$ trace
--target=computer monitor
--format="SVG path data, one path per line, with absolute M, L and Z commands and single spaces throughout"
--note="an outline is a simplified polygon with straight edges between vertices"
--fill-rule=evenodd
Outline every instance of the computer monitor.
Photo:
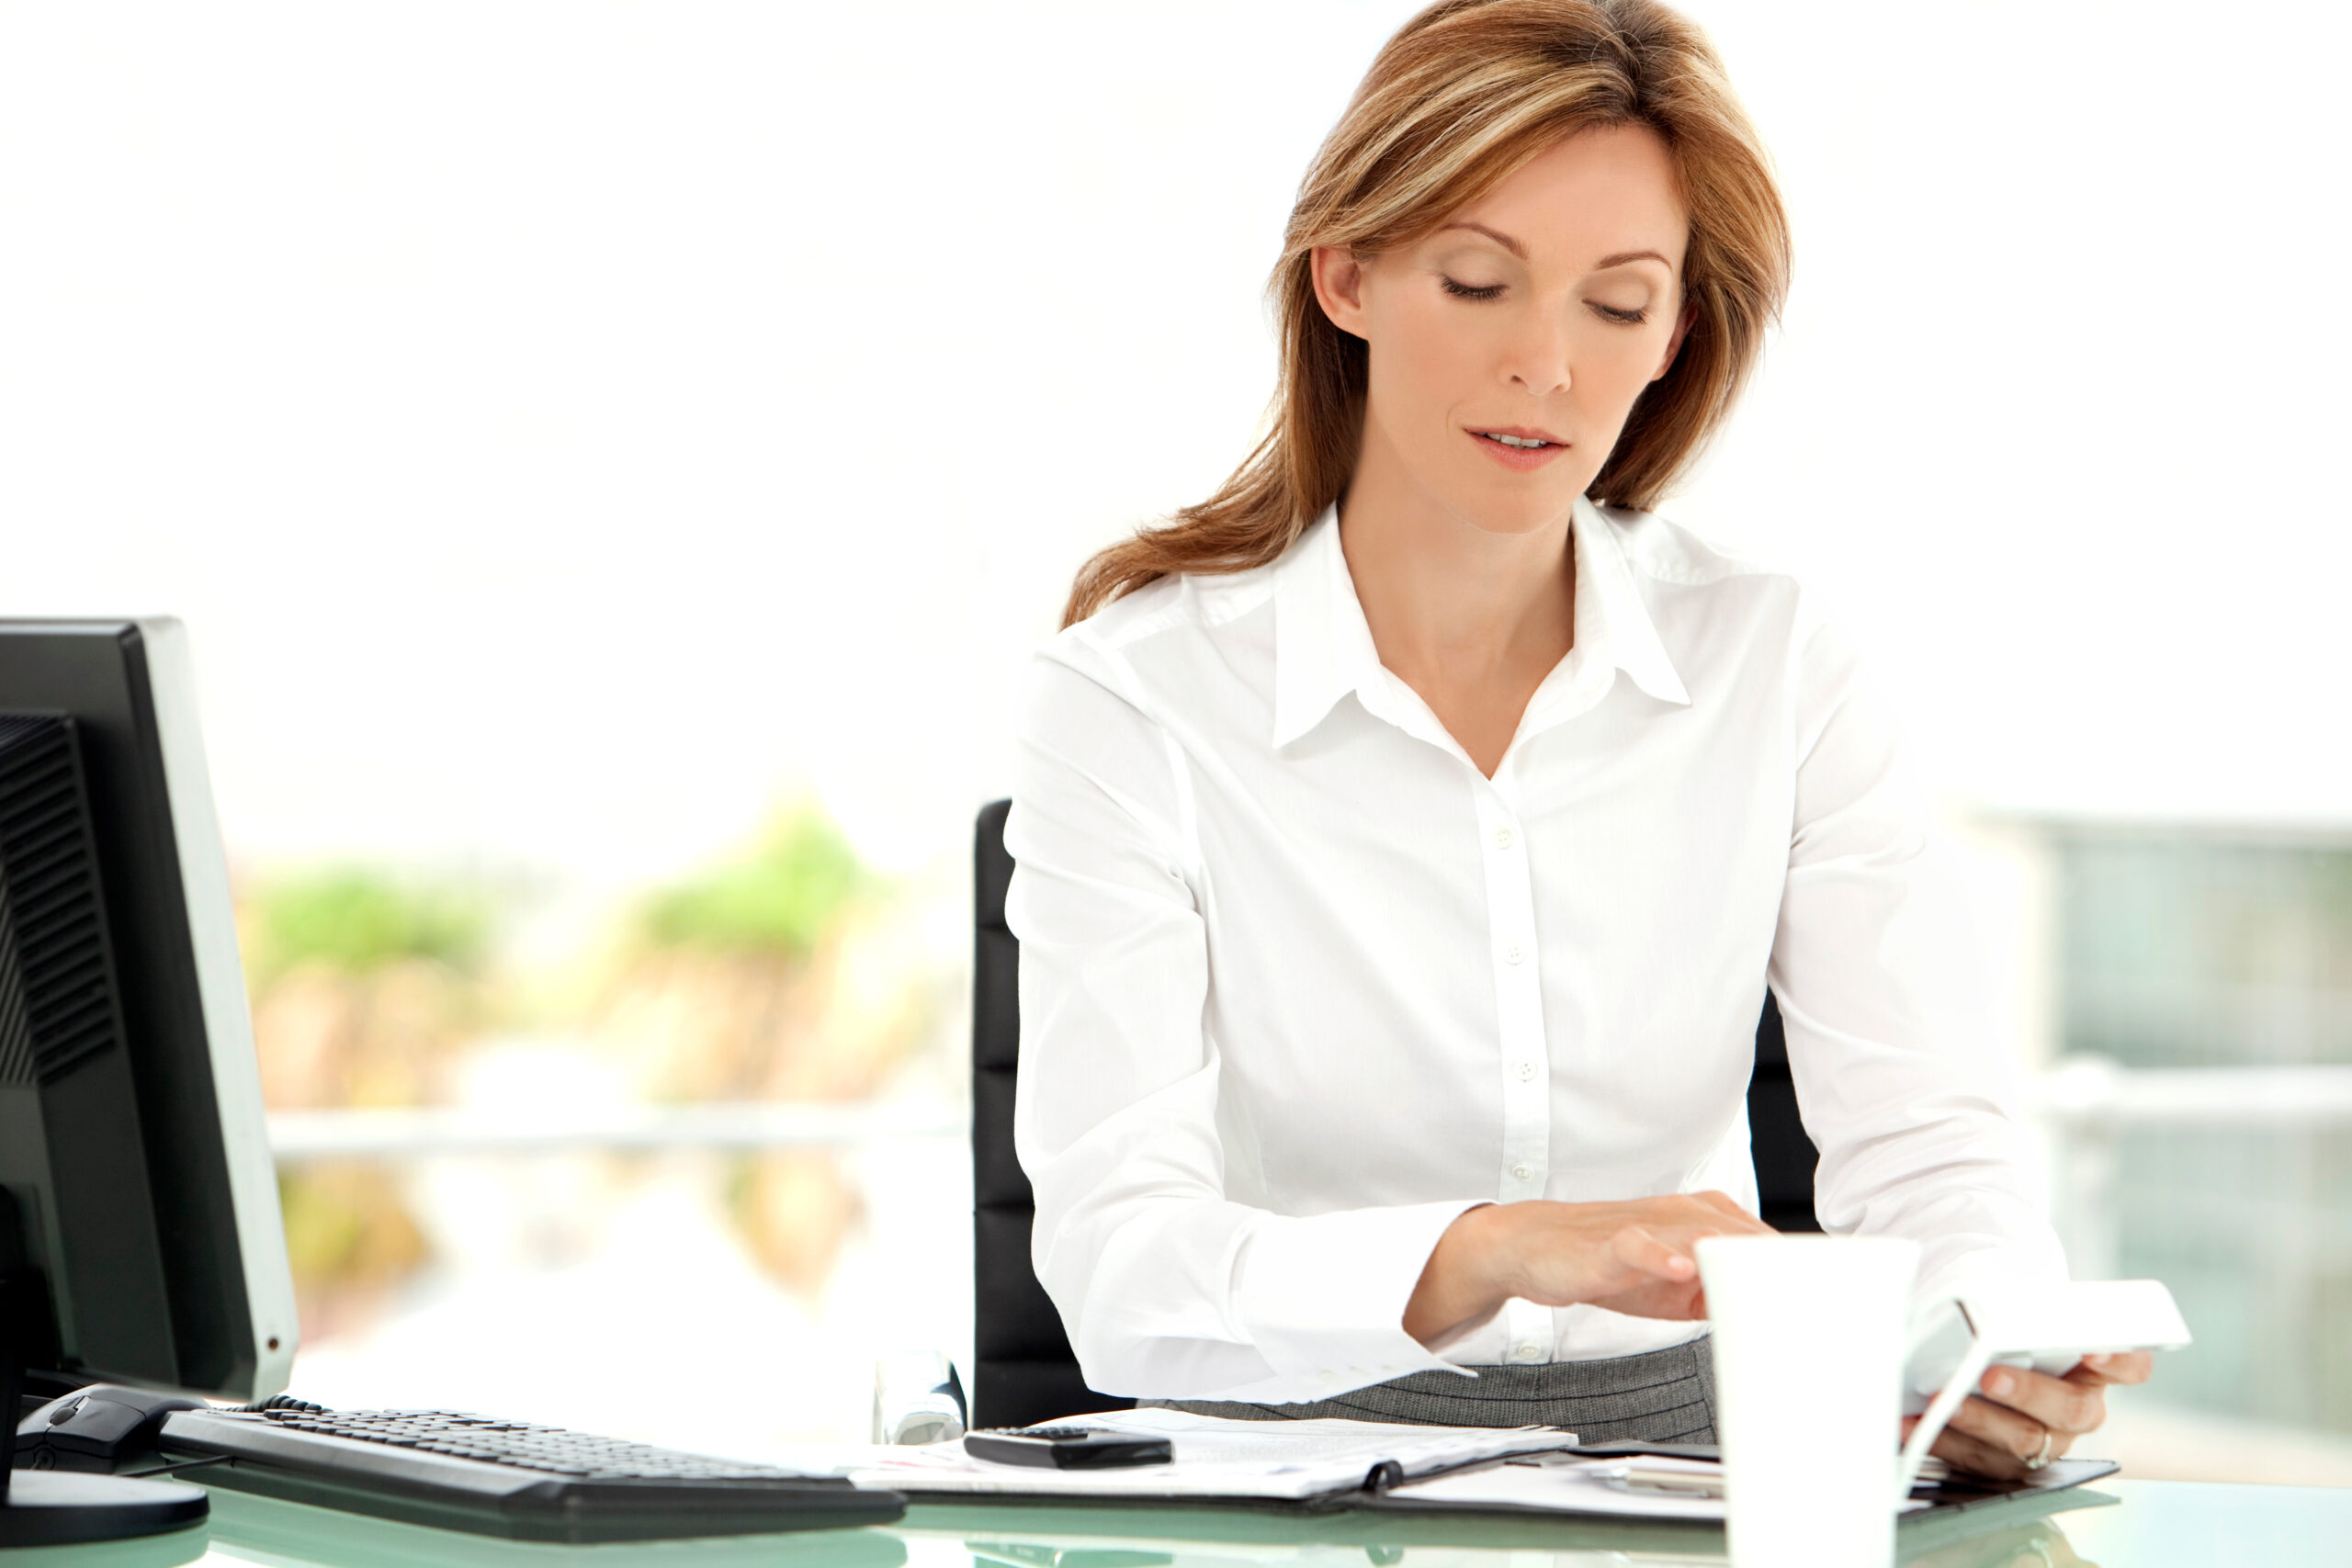
M 0 623 L 0 1237 L 1 1381 L 40 1396 L 102 1381 L 246 1402 L 284 1389 L 297 1343 L 297 1321 L 226 870 L 197 719 L 186 631 L 175 620 Z M 12 1389 L 0 1416 L 12 1432 L 20 1413 Z

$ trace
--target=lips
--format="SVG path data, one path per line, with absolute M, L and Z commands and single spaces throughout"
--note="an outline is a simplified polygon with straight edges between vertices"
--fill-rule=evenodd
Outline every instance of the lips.
M 1523 450 L 1531 448 L 1531 444 L 1555 446 L 1566 446 L 1566 441 L 1547 431 L 1516 425 L 1512 426 L 1474 428 L 1470 432 L 1473 435 L 1489 439 Z
M 1477 447 L 1491 459 L 1516 472 L 1529 472 L 1544 466 L 1567 449 L 1567 443 L 1551 433 L 1529 427 L 1507 426 L 1476 428 L 1464 431 Z

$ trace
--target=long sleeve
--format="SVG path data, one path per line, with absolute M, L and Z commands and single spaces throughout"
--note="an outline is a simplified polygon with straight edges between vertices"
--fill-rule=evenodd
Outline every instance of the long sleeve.
M 1476 1199 L 1285 1216 L 1227 1199 L 1218 1044 L 1204 1034 L 1204 1001 L 1213 982 L 1186 758 L 1151 715 L 1117 651 L 1067 635 L 1035 664 L 1022 725 L 1008 845 L 1016 862 L 1007 915 L 1020 943 L 1021 1043 L 1015 1146 L 1035 1190 L 1034 1265 L 1065 1323 L 1089 1384 L 1114 1394 L 1289 1401 L 1318 1398 L 1416 1371 L 1449 1366 L 1402 1332 L 1402 1311 L 1441 1232 Z
M 1109 1393 L 1283 1403 L 1324 1398 L 1415 1371 L 1636 1355 L 1690 1339 L 1697 1324 L 1514 1301 L 1429 1350 L 1402 1331 L 1403 1310 L 1444 1228 L 1478 1201 L 1609 1201 L 1749 1184 L 1746 1117 L 1760 974 L 1779 994 L 1805 1120 L 1822 1151 L 1818 1209 L 1833 1228 L 1907 1235 L 1927 1247 L 1923 1289 L 2062 1272 L 1987 1032 L 1974 1022 L 1966 933 L 1881 705 L 1795 580 L 1720 554 L 1663 519 L 1579 505 L 1575 525 L 1576 643 L 1535 693 L 1500 763 L 1483 771 L 1377 655 L 1330 513 L 1276 561 L 1246 572 L 1163 578 L 1063 632 L 1035 661 L 1015 737 L 1008 917 L 1021 945 L 1022 1055 L 1014 1140 L 1037 1201 L 1032 1258 L 1091 1386 Z
M 1816 619 L 1800 630 L 1794 705 L 1796 772 L 1791 858 L 1770 965 L 1805 1125 L 1821 1152 L 1815 1206 L 1828 1230 L 1912 1236 L 1925 1248 L 1915 1294 L 1924 1302 L 1981 1280 L 2063 1280 L 2065 1259 L 2036 1199 L 2029 1145 L 2010 1109 L 2009 1071 L 1983 1017 L 1978 954 L 1952 868 L 1928 829 L 1928 813 L 1904 764 L 1894 725 L 1846 639 Z

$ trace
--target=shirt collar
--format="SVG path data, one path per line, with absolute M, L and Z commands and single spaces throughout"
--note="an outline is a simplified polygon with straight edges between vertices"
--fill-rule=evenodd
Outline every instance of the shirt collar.
M 1584 496 L 1576 501 L 1572 531 L 1577 564 L 1576 640 L 1578 649 L 1589 649 L 1598 668 L 1623 670 L 1641 690 L 1659 701 L 1687 706 L 1691 702 L 1636 585 L 1623 531 Z
M 1275 675 L 1273 745 L 1282 748 L 1315 728 L 1343 696 L 1377 682 L 1381 666 L 1340 547 L 1335 506 L 1327 508 L 1279 560 L 1275 569 L 1274 603 Z
M 1283 747 L 1317 728 L 1343 696 L 1355 693 L 1371 711 L 1397 723 L 1391 687 L 1397 682 L 1381 665 L 1341 548 L 1335 508 L 1328 508 L 1275 565 L 1275 652 L 1273 745 Z M 1587 498 L 1578 497 L 1570 528 L 1577 567 L 1575 647 L 1538 688 L 1521 727 L 1523 735 L 1575 716 L 1597 703 L 1619 669 L 1649 695 L 1682 706 L 1690 701 L 1640 595 L 1617 530 Z

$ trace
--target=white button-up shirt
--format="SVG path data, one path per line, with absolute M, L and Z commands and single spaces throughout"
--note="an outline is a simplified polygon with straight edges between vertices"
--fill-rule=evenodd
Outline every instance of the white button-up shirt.
M 1516 1302 L 1430 1351 L 1402 1331 L 1402 1311 L 1441 1232 L 1479 1201 L 1622 1200 L 1714 1189 L 1756 1202 L 1744 1099 L 1767 979 L 1779 998 L 1806 1126 L 1821 1151 L 1816 1211 L 1830 1230 L 1908 1235 L 1924 1244 L 1920 1295 L 1945 1293 L 1976 1272 L 2063 1278 L 2064 1259 L 2036 1203 L 1999 1062 L 1971 1007 L 1972 957 L 1886 714 L 1849 649 L 1791 578 L 1724 556 L 1663 518 L 1577 507 L 1574 649 L 1540 685 L 1491 781 L 1376 653 L 1329 515 L 1265 569 L 1159 581 L 1064 632 L 1040 654 L 1020 727 L 1008 919 L 1021 943 L 1017 1151 L 1036 1191 L 1034 1260 L 1091 1386 L 1113 1394 L 1297 1402 L 1429 1368 L 1628 1355 L 1690 1339 L 1703 1325 Z

